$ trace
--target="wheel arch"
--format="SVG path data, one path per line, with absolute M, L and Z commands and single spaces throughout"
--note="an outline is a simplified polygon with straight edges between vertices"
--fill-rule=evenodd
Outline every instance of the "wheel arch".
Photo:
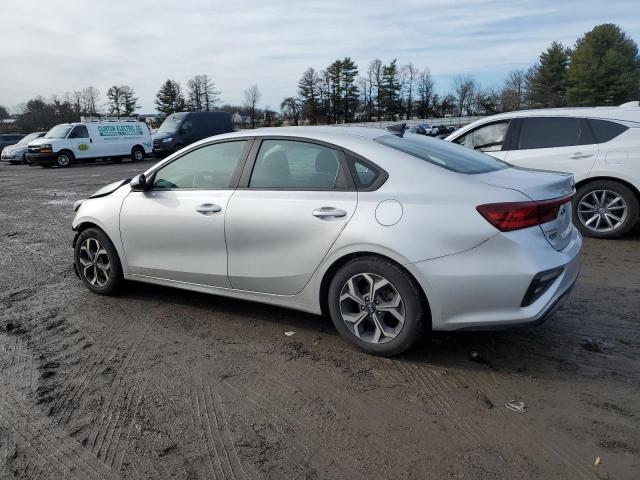
M 428 328 L 431 329 L 432 313 L 431 306 L 423 286 L 413 273 L 400 263 L 389 256 L 383 254 L 370 251 L 358 251 L 347 253 L 332 261 L 330 265 L 324 272 L 320 283 L 319 294 L 319 302 L 322 315 L 329 316 L 328 293 L 331 282 L 338 270 L 350 261 L 357 258 L 368 257 L 374 257 L 388 262 L 393 264 L 405 273 L 416 285 L 420 294 L 423 304 L 427 313 L 429 323 Z
M 598 181 L 608 181 L 617 182 L 625 186 L 631 190 L 634 194 L 637 200 L 640 202 L 640 190 L 630 182 L 617 177 L 605 176 L 604 175 L 600 176 L 588 177 L 576 183 L 575 187 L 576 191 L 586 185 Z

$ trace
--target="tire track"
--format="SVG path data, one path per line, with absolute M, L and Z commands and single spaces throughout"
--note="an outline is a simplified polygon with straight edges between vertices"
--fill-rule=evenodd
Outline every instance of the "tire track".
M 215 410 L 220 413 L 220 420 L 219 425 L 222 425 L 223 436 L 225 433 L 229 447 L 228 451 L 230 450 L 233 460 L 239 468 L 241 475 L 240 477 L 247 479 L 247 474 L 243 467 L 243 462 L 241 462 L 239 456 L 232 439 L 229 431 L 228 424 L 222 400 L 219 394 L 215 391 L 215 395 L 211 400 Z M 209 385 L 209 394 L 211 397 L 211 388 Z M 219 426 L 219 431 L 221 430 Z M 216 419 L 218 421 L 217 416 Z
M 251 407 L 269 421 L 280 428 L 281 433 L 291 435 L 291 432 L 282 432 L 282 425 L 287 425 L 289 429 L 301 436 L 300 440 L 289 437 L 294 441 L 304 450 L 309 461 L 314 461 L 312 454 L 323 457 L 327 462 L 319 466 L 324 469 L 332 460 L 340 466 L 344 472 L 350 472 L 352 476 L 356 476 L 365 479 L 369 478 L 354 466 L 358 465 L 362 470 L 362 463 L 355 458 L 347 455 L 341 450 L 331 450 L 332 458 L 327 455 L 328 445 L 324 444 L 322 449 L 313 448 L 309 445 L 315 445 L 319 443 L 314 437 L 314 432 L 294 415 L 290 414 L 249 387 L 238 382 L 234 385 L 225 379 L 222 383 L 236 400 L 243 402 Z
M 121 400 L 124 406 L 127 398 L 132 399 L 134 386 L 136 386 L 131 384 L 135 381 L 129 371 L 132 365 L 138 365 L 145 356 L 148 348 L 146 345 L 140 348 L 146 338 L 147 331 L 145 330 L 135 342 L 130 347 L 125 358 L 119 368 L 113 382 L 115 386 L 112 390 L 108 403 L 103 407 L 101 418 L 93 433 L 93 439 L 88 442 L 91 446 L 90 452 L 100 458 L 104 459 L 103 448 L 107 449 L 116 429 L 119 428 L 119 421 L 122 410 L 119 409 L 114 420 L 112 411 Z M 112 432 L 111 438 L 104 444 L 110 429 Z M 118 445 L 114 446 L 117 450 Z
M 27 407 L 27 403 L 18 392 L 6 388 L 0 391 L 0 404 L 5 408 L 0 408 L 0 419 L 10 427 L 36 455 L 36 457 L 48 457 L 47 467 L 56 469 L 62 478 L 97 479 L 109 479 L 116 478 L 112 471 L 103 464 L 92 457 L 78 444 L 67 437 L 66 433 L 58 430 L 56 426 L 47 421 L 36 411 L 32 411 Z
M 193 397 L 192 404 L 194 404 L 196 408 L 196 416 L 193 420 L 193 426 L 195 431 L 200 433 L 200 442 L 197 442 L 198 450 L 200 451 L 200 455 L 203 460 L 205 477 L 215 479 L 221 478 L 216 473 L 216 469 L 209 448 L 204 448 L 207 444 L 207 438 L 204 423 L 204 416 L 200 405 L 199 392 L 197 387 L 197 383 L 194 382 L 193 391 Z M 209 467 L 209 476 L 207 473 L 207 467 Z

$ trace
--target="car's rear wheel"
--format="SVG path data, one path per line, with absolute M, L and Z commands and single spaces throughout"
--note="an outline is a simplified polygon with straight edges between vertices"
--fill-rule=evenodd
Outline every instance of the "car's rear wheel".
M 596 238 L 609 239 L 618 238 L 628 232 L 635 224 L 638 218 L 638 200 L 635 194 L 625 185 L 615 181 L 605 180 L 600 180 L 585 184 L 579 188 L 574 198 L 574 222 L 583 235 Z
M 76 241 L 74 255 L 76 270 L 86 287 L 94 293 L 109 295 L 114 293 L 121 287 L 123 280 L 121 264 L 116 250 L 112 243 L 104 232 L 96 228 L 88 228 L 80 233 Z
M 145 152 L 143 148 L 138 146 L 134 146 L 131 152 L 131 159 L 134 161 L 140 161 L 144 160 L 145 156 Z
M 60 167 L 61 167 L 65 168 L 70 166 L 74 159 L 72 154 L 70 152 L 64 151 L 60 153 L 59 153 L 56 158 L 56 164 Z
M 394 263 L 377 257 L 362 257 L 350 261 L 340 268 L 333 278 L 329 289 L 328 298 L 329 309 L 333 323 L 343 337 L 362 350 L 375 355 L 390 356 L 399 354 L 411 348 L 420 337 L 425 323 L 426 310 L 419 287 L 407 273 Z

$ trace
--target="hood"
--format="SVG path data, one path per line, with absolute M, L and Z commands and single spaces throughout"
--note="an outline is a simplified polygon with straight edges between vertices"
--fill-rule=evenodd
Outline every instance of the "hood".
M 474 175 L 476 179 L 484 183 L 494 186 L 511 189 L 521 192 L 532 200 L 543 200 L 567 196 L 573 194 L 575 190 L 575 184 L 573 175 L 569 173 L 547 171 L 517 167 L 511 167 L 500 170 L 483 174 Z
M 132 180 L 129 178 L 115 182 L 114 182 L 101 188 L 89 197 L 87 198 L 97 198 L 106 196 L 112 193 L 122 186 L 129 183 Z
M 54 141 L 60 140 L 61 139 L 56 139 L 44 138 L 43 137 L 35 139 L 28 143 L 28 146 L 38 146 L 44 144 L 50 143 Z
M 8 153 L 13 153 L 17 151 L 26 150 L 27 150 L 27 145 L 24 144 L 20 145 L 15 144 L 17 145 L 12 145 L 4 147 L 3 152 Z

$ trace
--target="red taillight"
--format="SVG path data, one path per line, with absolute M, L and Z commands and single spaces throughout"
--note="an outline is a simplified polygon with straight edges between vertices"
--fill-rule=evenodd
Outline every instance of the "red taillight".
M 477 207 L 478 212 L 490 223 L 503 232 L 521 229 L 546 223 L 555 219 L 558 215 L 560 207 L 571 200 L 571 195 L 554 199 L 540 201 L 518 202 L 509 202 L 481 205 Z

